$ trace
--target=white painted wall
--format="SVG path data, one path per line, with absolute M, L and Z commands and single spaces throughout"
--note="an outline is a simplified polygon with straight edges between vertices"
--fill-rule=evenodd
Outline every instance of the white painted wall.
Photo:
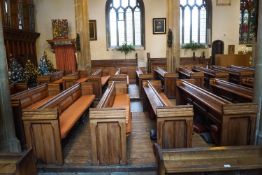
M 139 49 L 135 52 L 128 55 L 127 58 L 135 58 L 135 53 L 137 53 L 140 61 L 142 65 L 146 58 L 146 53 L 150 51 L 151 57 L 166 57 L 166 35 L 153 35 L 152 26 L 152 22 L 153 18 L 166 18 L 166 0 L 161 1 L 157 0 L 144 0 L 145 10 L 145 31 L 146 45 L 145 49 Z M 105 10 L 105 6 L 106 0 L 89 0 L 89 15 L 90 19 L 97 21 L 97 41 L 91 41 L 90 46 L 91 44 L 91 56 L 92 60 L 99 59 L 124 59 L 124 54 L 114 50 L 108 50 L 106 44 L 106 31 Z
M 71 37 L 75 39 L 75 15 L 74 0 L 35 0 L 36 22 L 36 31 L 41 34 L 37 42 L 37 50 L 38 58 L 42 55 L 44 50 L 48 50 L 49 57 L 55 57 L 50 51 L 46 40 L 52 38 L 52 32 L 51 19 L 63 18 L 68 19 L 69 23 Z M 240 11 L 239 13 L 240 4 L 240 0 L 231 0 L 231 6 L 216 6 L 216 0 L 212 0 L 213 7 L 212 40 L 213 41 L 217 39 L 223 40 L 225 44 L 225 53 L 227 53 L 228 45 L 236 45 L 236 52 L 241 49 L 243 49 L 243 46 L 239 46 L 239 23 Z M 145 28 L 146 48 L 137 50 L 139 60 L 144 66 L 146 58 L 146 53 L 150 52 L 152 58 L 161 57 L 166 57 L 166 35 L 153 35 L 152 28 L 152 18 L 166 18 L 167 13 L 166 0 L 144 0 L 145 10 Z M 107 50 L 106 43 L 106 32 L 105 9 L 106 0 L 89 0 L 89 18 L 97 21 L 97 40 L 90 43 L 91 49 L 91 60 L 100 59 L 123 59 L 125 54 L 112 50 Z M 181 57 L 186 56 L 190 56 L 192 55 L 191 51 L 187 51 L 181 50 Z M 129 54 L 127 58 L 135 58 L 135 51 L 131 54 Z M 210 56 L 210 49 L 205 50 L 206 56 Z M 203 51 L 196 53 L 197 57 Z
M 75 38 L 76 34 L 75 25 L 75 15 L 74 0 L 34 0 L 35 8 L 36 30 L 36 31 L 40 33 L 40 36 L 37 41 L 37 53 L 38 59 L 42 56 L 44 51 L 46 50 L 49 58 L 53 61 L 55 61 L 55 58 L 53 53 L 51 52 L 50 47 L 46 40 L 51 39 L 53 38 L 52 31 L 52 24 L 51 20 L 54 19 L 68 19 L 69 27 L 69 37 L 71 38 Z

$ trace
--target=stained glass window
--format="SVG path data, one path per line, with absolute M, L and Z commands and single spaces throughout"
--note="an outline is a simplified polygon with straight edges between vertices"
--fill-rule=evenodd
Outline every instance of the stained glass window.
M 108 45 L 110 47 L 117 47 L 123 44 L 123 43 L 132 44 L 136 46 L 143 46 L 144 44 L 143 40 L 144 41 L 142 37 L 144 36 L 144 8 L 143 1 L 141 0 L 108 0 L 106 6 L 107 31 Z
M 211 14 L 211 9 L 209 8 L 211 5 L 211 1 L 209 0 L 180 0 L 180 43 L 183 44 L 193 42 L 205 44 L 208 42 L 207 30 L 208 26 L 209 14 Z
M 258 8 L 258 0 L 241 0 L 240 3 L 240 21 L 239 36 L 239 40 L 240 44 L 251 44 L 255 42 L 256 42 L 257 24 L 257 18 L 258 12 L 257 14 Z

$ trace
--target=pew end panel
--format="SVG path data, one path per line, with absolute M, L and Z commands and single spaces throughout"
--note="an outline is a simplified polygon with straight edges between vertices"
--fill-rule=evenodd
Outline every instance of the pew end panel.
M 233 104 L 225 104 L 223 107 L 223 122 L 221 130 L 222 134 L 221 141 L 220 145 L 228 146 L 231 145 L 251 145 L 255 143 L 255 134 L 257 111 L 258 107 L 257 104 L 251 103 L 235 103 Z
M 90 125 L 91 131 L 92 159 L 92 163 L 96 165 L 103 165 L 122 164 L 127 164 L 126 141 L 126 109 L 122 108 L 102 108 L 98 109 L 94 108 L 90 110 Z
M 92 83 L 93 87 L 94 95 L 95 93 L 96 98 L 98 98 L 98 99 L 102 97 L 103 92 L 101 80 L 101 77 L 96 75 L 93 75 L 89 77 L 87 81 Z
M 60 165 L 63 164 L 63 155 L 61 145 L 61 140 L 58 113 L 57 109 L 40 109 L 36 110 L 23 110 L 23 119 L 26 139 L 27 147 L 31 147 L 34 151 L 35 157 L 36 155 L 38 163 L 56 164 Z
M 138 79 L 139 91 L 140 97 L 142 95 L 143 83 L 143 81 L 148 80 L 153 80 L 154 79 L 153 74 L 139 74 Z
M 184 98 L 182 93 L 180 93 L 180 91 L 178 87 L 182 85 L 183 84 L 183 80 L 184 81 L 188 82 L 192 84 L 196 84 L 196 80 L 194 79 L 185 79 L 181 80 L 177 80 L 176 83 L 176 105 L 185 105 L 188 103 L 184 100 L 186 99 Z
M 37 175 L 37 169 L 34 155 L 32 149 L 29 149 L 21 153 L 0 153 L 0 174 L 3 175 L 11 174 L 14 175 Z
M 162 148 L 179 148 L 192 147 L 193 122 L 193 106 L 188 105 L 186 106 L 167 107 L 163 108 L 157 108 L 157 142 L 161 147 Z

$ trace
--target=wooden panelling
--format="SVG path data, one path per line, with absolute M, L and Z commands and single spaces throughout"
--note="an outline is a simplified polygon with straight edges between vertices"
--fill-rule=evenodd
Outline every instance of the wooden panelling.
M 3 175 L 37 175 L 37 171 L 35 159 L 32 149 L 31 149 L 21 153 L 0 153 L 0 174 Z
M 248 66 L 252 65 L 252 61 L 250 65 L 250 55 L 246 54 L 240 55 L 232 54 L 228 55 L 216 54 L 215 59 L 215 65 L 221 66 L 225 66 L 226 67 L 231 65 L 242 66 Z
M 262 146 L 239 146 L 205 148 L 199 148 L 177 149 L 161 149 L 159 145 L 155 144 L 154 146 L 158 164 L 158 174 L 161 175 L 171 174 L 178 175 L 236 175 L 260 175 L 262 172 Z

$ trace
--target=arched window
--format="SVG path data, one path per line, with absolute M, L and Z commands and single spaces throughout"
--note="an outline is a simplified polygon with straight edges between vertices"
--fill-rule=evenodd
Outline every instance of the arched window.
M 138 47 L 144 46 L 144 5 L 142 0 L 107 0 L 106 7 L 106 13 L 107 35 L 107 39 L 108 47 L 117 47 L 123 44 L 124 43 L 132 44 Z
M 257 25 L 258 7 L 258 0 L 241 0 L 240 3 L 240 19 L 239 38 L 239 42 L 242 44 L 250 44 L 256 42 Z
M 180 0 L 180 43 L 183 44 L 194 42 L 199 43 L 205 44 L 209 43 L 209 40 L 211 40 L 211 12 L 212 8 L 210 0 Z

